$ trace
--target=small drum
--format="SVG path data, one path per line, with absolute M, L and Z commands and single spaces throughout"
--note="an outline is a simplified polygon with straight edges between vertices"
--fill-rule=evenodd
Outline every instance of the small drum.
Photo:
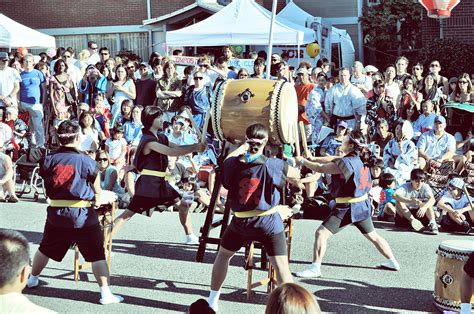
M 245 132 L 247 127 L 254 123 L 261 123 L 267 127 L 269 131 L 269 141 L 273 144 L 293 143 L 297 126 L 298 108 L 296 92 L 293 85 L 283 81 L 256 79 L 244 79 L 242 80 L 228 80 L 217 85 L 212 101 L 211 115 L 212 125 L 215 134 L 221 141 L 226 140 L 233 142 L 236 140 L 245 141 Z
M 460 290 L 461 276 L 464 265 L 469 257 L 470 253 L 474 251 L 474 241 L 464 240 L 448 240 L 441 243 L 437 251 L 438 257 L 435 274 L 435 284 L 433 296 L 435 305 L 439 310 L 456 311 L 460 311 Z M 474 298 L 471 298 L 471 303 L 474 303 Z

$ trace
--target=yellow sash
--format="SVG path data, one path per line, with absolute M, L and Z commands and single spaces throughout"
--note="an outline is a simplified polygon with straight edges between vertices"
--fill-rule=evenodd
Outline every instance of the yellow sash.
M 253 217 L 270 215 L 278 211 L 278 206 L 266 211 L 259 210 L 255 210 L 239 212 L 234 212 L 234 215 L 239 218 L 249 218 Z
M 351 203 L 355 203 L 363 201 L 369 198 L 367 193 L 359 197 L 339 197 L 335 199 L 337 204 Z
M 50 200 L 49 206 L 54 207 L 67 207 L 82 208 L 89 207 L 93 206 L 91 201 L 83 200 Z

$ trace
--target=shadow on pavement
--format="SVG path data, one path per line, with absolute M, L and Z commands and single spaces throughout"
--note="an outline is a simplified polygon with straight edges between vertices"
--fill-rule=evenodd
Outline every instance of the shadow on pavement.
M 408 288 L 390 287 L 382 287 L 369 284 L 365 282 L 348 280 L 340 281 L 316 280 L 303 280 L 303 282 L 325 288 L 315 292 L 322 311 L 354 313 L 358 312 L 371 313 L 382 312 L 381 310 L 371 309 L 369 307 L 394 309 L 395 313 L 401 310 L 412 311 L 436 312 L 433 302 L 432 291 Z M 337 300 L 336 302 L 329 300 Z

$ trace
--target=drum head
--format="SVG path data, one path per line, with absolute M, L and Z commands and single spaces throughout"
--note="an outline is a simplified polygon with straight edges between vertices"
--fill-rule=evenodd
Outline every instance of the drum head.
M 447 240 L 442 242 L 439 246 L 440 249 L 448 251 L 465 253 L 474 252 L 474 241 L 468 240 Z

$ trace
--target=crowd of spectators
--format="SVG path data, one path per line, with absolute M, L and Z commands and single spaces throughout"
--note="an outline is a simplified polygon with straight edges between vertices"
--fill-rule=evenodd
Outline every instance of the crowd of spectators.
M 266 78 L 266 52 L 252 53 L 246 57 L 254 59 L 253 71 L 228 65 L 235 56 L 231 46 L 223 47 L 221 56 L 200 54 L 196 66 L 187 66 L 181 77 L 173 58 L 153 52 L 147 62 L 111 55 L 109 49 L 91 41 L 87 48 L 77 53 L 73 47 L 58 48 L 54 59 L 44 54 L 39 55 L 0 52 L 0 182 L 3 189 L 0 199 L 15 202 L 13 164 L 30 149 L 46 148 L 53 151 L 58 145 L 55 130 L 63 120 L 77 120 L 81 126 L 81 149 L 100 162 L 102 188 L 118 193 L 123 208 L 133 194 L 132 182 L 138 175 L 133 166 L 133 153 L 141 138 L 141 111 L 148 106 L 157 105 L 164 111 L 166 121 L 164 131 L 172 143 L 191 144 L 197 141 L 216 86 L 219 82 L 230 79 Z M 390 220 L 390 216 L 404 218 L 418 227 L 416 215 L 408 215 L 410 207 L 426 209 L 421 211 L 428 219 L 425 229 L 435 233 L 437 229 L 427 207 L 434 205 L 429 193 L 425 191 L 429 201 L 404 208 L 403 204 L 408 202 L 398 189 L 413 181 L 413 172 L 418 169 L 423 173 L 423 180 L 435 180 L 437 175 L 463 176 L 465 183 L 472 184 L 472 113 L 457 109 L 448 109 L 450 103 L 474 104 L 474 91 L 470 75 L 466 73 L 448 79 L 442 75 L 442 64 L 434 59 L 426 70 L 421 63 L 400 56 L 394 64 L 382 69 L 356 61 L 351 68 L 336 69 L 327 59 L 319 60 L 315 66 L 303 61 L 295 70 L 288 65 L 288 55 L 273 54 L 271 58 L 270 79 L 281 80 L 294 85 L 297 96 L 298 120 L 304 123 L 305 139 L 315 155 L 326 156 L 338 156 L 343 137 L 352 129 L 361 130 L 370 142 L 369 147 L 378 159 L 374 161 L 374 168 L 379 168 L 381 175 L 390 174 L 393 178 L 393 210 L 378 208 L 387 188 L 380 186 L 380 175 L 374 177 L 374 211 L 381 219 Z M 174 180 L 177 189 L 184 193 L 183 183 L 200 179 L 206 181 L 201 187 L 212 187 L 214 175 L 207 175 L 209 166 L 214 166 L 222 144 L 207 134 L 211 149 L 205 153 L 177 158 L 176 164 L 182 165 L 184 170 Z M 313 188 L 307 188 L 306 197 L 312 197 L 318 186 L 324 189 L 330 182 L 329 178 L 318 176 Z M 208 193 L 198 193 L 196 188 L 195 200 L 201 200 L 206 206 Z

